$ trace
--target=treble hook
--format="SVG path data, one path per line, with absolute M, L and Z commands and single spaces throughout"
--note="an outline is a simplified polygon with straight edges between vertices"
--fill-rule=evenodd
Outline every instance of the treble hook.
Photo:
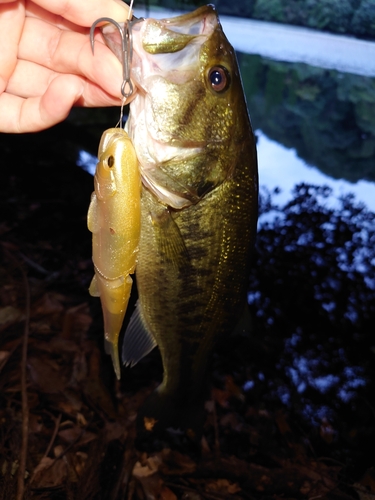
M 134 88 L 130 76 L 133 51 L 132 30 L 132 25 L 136 22 L 141 21 L 138 19 L 125 21 L 123 29 L 119 23 L 112 19 L 107 17 L 103 17 L 96 20 L 91 27 L 90 32 L 90 41 L 93 54 L 94 52 L 94 31 L 98 23 L 105 22 L 113 24 L 119 32 L 121 37 L 121 60 L 123 71 L 123 81 L 121 87 L 121 93 L 126 100 L 129 97 L 133 94 Z M 129 91 L 126 91 L 126 87 L 128 87 Z

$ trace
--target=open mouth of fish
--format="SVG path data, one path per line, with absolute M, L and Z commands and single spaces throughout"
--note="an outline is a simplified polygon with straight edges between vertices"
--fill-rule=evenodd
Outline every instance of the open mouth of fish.
M 193 13 L 166 20 L 147 19 L 134 25 L 133 32 L 133 52 L 132 75 L 139 92 L 144 94 L 144 98 L 133 104 L 132 110 L 137 117 L 136 121 L 131 122 L 131 127 L 145 130 L 134 131 L 129 130 L 129 135 L 134 138 L 148 136 L 147 149 L 142 164 L 153 162 L 160 165 L 168 161 L 191 157 L 201 153 L 207 145 L 207 141 L 201 141 L 179 135 L 177 119 L 172 127 L 165 126 L 165 114 L 168 114 L 168 109 L 178 109 L 180 96 L 178 86 L 185 85 L 196 77 L 197 68 L 201 46 L 211 35 L 217 24 L 217 18 L 210 11 L 205 15 Z M 145 149 L 135 143 L 136 150 L 141 151 Z M 165 106 L 159 106 L 162 101 Z

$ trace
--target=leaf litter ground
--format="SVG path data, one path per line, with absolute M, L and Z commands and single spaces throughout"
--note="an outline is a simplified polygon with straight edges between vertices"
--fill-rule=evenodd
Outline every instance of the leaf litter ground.
M 317 455 L 306 432 L 296 425 L 284 407 L 267 407 L 260 398 L 250 397 L 242 388 L 252 369 L 252 358 L 261 348 L 248 338 L 234 339 L 224 356 L 219 350 L 215 355 L 211 396 L 206 403 L 206 421 L 202 441 L 194 446 L 178 434 L 170 436 L 169 441 L 156 439 L 143 446 L 136 443 L 135 420 L 138 408 L 160 381 L 162 374 L 159 356 L 156 350 L 137 366 L 123 371 L 121 384 L 115 380 L 109 358 L 103 352 L 100 307 L 97 300 L 89 297 L 87 289 L 92 276 L 90 232 L 86 229 L 86 216 L 93 178 L 75 166 L 76 127 L 66 123 L 39 135 L 1 136 L 4 153 L 1 192 L 2 217 L 0 221 L 1 242 L 0 291 L 0 500 L 19 499 L 161 499 L 165 500 L 236 499 L 375 499 L 375 474 L 371 468 L 360 479 L 347 477 L 344 464 Z M 329 444 L 331 434 L 328 422 L 320 431 L 322 440 Z M 86 139 L 80 130 L 81 142 Z

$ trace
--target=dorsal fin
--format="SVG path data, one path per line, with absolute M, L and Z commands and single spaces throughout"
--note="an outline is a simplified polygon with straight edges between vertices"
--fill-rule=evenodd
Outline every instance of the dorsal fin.
M 124 365 L 132 367 L 136 364 L 152 350 L 157 345 L 155 340 L 151 333 L 145 327 L 141 318 L 139 303 L 138 301 L 125 333 L 122 349 L 122 360 Z

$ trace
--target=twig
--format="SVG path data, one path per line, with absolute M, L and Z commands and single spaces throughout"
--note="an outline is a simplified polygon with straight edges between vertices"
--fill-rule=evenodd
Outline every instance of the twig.
M 212 493 L 211 493 L 204 491 L 200 488 L 199 487 L 195 489 L 196 488 L 189 487 L 168 481 L 163 481 L 164 485 L 172 489 L 173 491 L 173 488 L 181 490 L 187 492 L 189 492 L 197 494 L 197 493 L 201 496 L 209 500 L 219 500 L 226 499 L 228 498 L 228 494 L 223 494 L 218 492 Z M 231 495 L 231 498 L 237 499 L 241 498 L 236 495 Z
M 26 301 L 25 308 L 25 322 L 22 346 L 21 373 L 21 386 L 22 408 L 22 443 L 17 484 L 17 500 L 23 500 L 25 485 L 25 477 L 27 453 L 28 441 L 29 419 L 29 414 L 27 390 L 26 375 L 27 352 L 28 346 L 30 311 L 30 288 L 26 274 L 22 267 L 18 263 L 23 278 L 25 289 L 25 297 Z
M 214 450 L 216 458 L 220 457 L 220 450 L 219 431 L 218 420 L 216 408 L 216 402 L 214 398 L 212 398 L 213 403 L 212 410 L 213 415 L 214 435 Z
M 14 353 L 19 347 L 23 340 L 24 339 L 18 339 L 14 344 L 12 349 L 9 352 L 9 353 L 8 357 L 3 360 L 0 364 L 0 374 L 4 368 L 11 357 Z M 1 328 L 0 331 L 1 333 Z M 7 326 L 8 328 L 8 325 Z
M 32 268 L 41 274 L 45 275 L 43 276 L 48 276 L 50 273 L 45 269 L 37 263 L 32 260 L 21 252 L 18 252 L 18 254 L 25 262 L 27 264 Z
M 56 456 L 55 460 L 58 460 L 65 456 L 67 452 L 77 444 L 85 433 L 88 428 L 91 424 L 93 420 L 93 418 L 90 419 L 90 420 L 84 428 L 83 427 L 81 431 L 79 434 L 65 449 Z
M 56 419 L 54 431 L 46 451 L 45 452 L 43 458 L 47 457 L 52 447 L 54 442 L 57 435 L 61 420 L 62 416 L 62 413 L 60 413 L 57 419 Z
M 22 342 L 21 375 L 21 391 L 22 413 L 22 441 L 21 445 L 19 466 L 17 480 L 17 489 L 16 500 L 23 500 L 25 487 L 25 478 L 28 442 L 29 418 L 28 398 L 27 393 L 26 370 L 29 330 L 30 316 L 30 288 L 26 273 L 18 260 L 14 256 L 8 248 L 6 244 L 2 244 L 3 248 L 6 255 L 15 265 L 20 271 L 23 279 L 25 292 L 25 321 Z
M 73 448 L 82 437 L 88 428 L 91 424 L 93 419 L 91 419 L 87 424 L 81 431 L 79 435 L 63 450 L 58 454 L 44 470 L 47 471 L 59 460 L 67 458 L 65 456 L 71 448 Z M 58 431 L 59 425 L 56 424 L 54 434 L 51 439 L 48 447 L 44 456 L 45 458 L 48 454 Z M 61 413 L 58 418 L 59 422 L 61 419 Z M 70 467 L 69 461 L 66 466 Z M 22 500 L 22 498 L 17 498 L 17 500 Z M 36 489 L 38 488 L 33 488 Z M 76 471 L 75 472 L 76 475 Z
M 122 472 L 119 476 L 110 496 L 111 500 L 118 498 L 121 492 L 121 498 L 129 497 L 130 485 L 132 477 L 132 472 L 137 458 L 135 454 L 134 445 L 134 439 L 126 439 L 125 444 L 125 450 L 123 454 L 123 459 L 121 467 Z M 129 442 L 131 443 L 129 447 Z

